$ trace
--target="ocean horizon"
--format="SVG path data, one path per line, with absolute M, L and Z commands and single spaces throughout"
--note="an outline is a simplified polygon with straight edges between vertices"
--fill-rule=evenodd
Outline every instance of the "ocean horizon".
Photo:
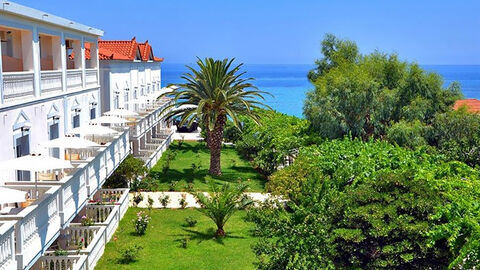
M 312 69 L 315 65 L 301 64 L 245 64 L 242 70 L 247 72 L 245 76 L 255 78 L 254 84 L 261 90 L 271 93 L 273 97 L 267 95 L 265 103 L 277 111 L 287 114 L 299 117 L 303 117 L 303 104 L 306 93 L 314 88 L 307 78 L 308 71 Z M 480 99 L 480 65 L 421 65 L 421 67 L 430 72 L 436 72 L 442 76 L 444 80 L 444 87 L 446 87 L 455 81 L 459 82 L 465 98 L 476 98 Z M 180 76 L 187 71 L 185 64 L 164 63 L 162 66 L 162 85 L 164 86 L 182 82 Z

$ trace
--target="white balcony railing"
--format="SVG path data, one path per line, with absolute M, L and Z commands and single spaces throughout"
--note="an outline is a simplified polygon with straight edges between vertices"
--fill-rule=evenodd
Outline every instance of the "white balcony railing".
M 82 87 L 83 86 L 82 75 L 82 70 L 76 69 L 74 70 L 67 70 L 67 90 L 74 90 Z
M 33 97 L 35 93 L 34 88 L 34 72 L 3 72 L 3 96 L 4 100 L 8 101 L 8 99 L 16 98 L 21 97 L 25 97 L 29 96 Z
M 15 256 L 15 244 L 14 240 L 15 236 L 14 226 L 15 222 L 13 221 L 6 221 L 4 222 L 0 222 L 0 269 L 5 270 L 13 270 L 17 269 L 17 266 Z
M 21 269 L 31 267 L 40 254 L 44 253 L 58 235 L 62 228 L 67 227 L 70 221 L 81 212 L 91 196 L 100 189 L 106 179 L 129 153 L 128 132 L 126 129 L 121 135 L 115 136 L 113 140 L 98 150 L 96 155 L 82 162 L 76 169 L 73 174 L 65 177 L 58 181 L 37 181 L 37 187 L 32 186 L 32 183 L 24 182 L 16 182 L 17 186 L 7 181 L 8 187 L 26 191 L 31 198 L 35 198 L 34 194 L 39 194 L 39 200 L 16 214 L 6 215 L 0 215 L 0 224 L 4 221 L 15 221 L 15 251 L 17 264 L 16 268 Z M 117 220 L 116 225 L 108 222 L 112 226 L 118 226 L 119 211 L 122 204 L 108 206 L 115 209 L 117 215 L 113 220 Z M 49 265 L 56 263 L 65 263 L 68 258 L 48 258 Z M 0 263 L 7 264 L 3 262 L 4 256 L 9 256 L 0 249 Z M 0 234 L 0 248 L 4 247 L 2 243 L 5 235 Z M 111 160 L 110 165 L 106 166 L 107 151 Z M 105 223 L 111 213 L 104 212 Z M 60 268 L 63 269 L 77 269 L 74 263 L 70 268 Z M 106 230 L 112 234 L 111 227 L 107 226 Z M 44 269 L 59 269 L 57 268 L 40 268 Z
M 98 74 L 97 69 L 86 69 L 85 74 L 86 85 L 89 86 L 94 86 L 98 85 Z
M 42 256 L 34 266 L 32 270 L 87 270 L 87 257 L 83 255 L 75 255 L 55 256 L 54 252 L 50 252 L 43 256 Z
M 54 70 L 56 71 L 41 71 L 41 83 L 40 81 L 41 89 L 41 94 L 45 93 L 57 91 L 61 91 L 63 90 L 62 85 L 62 71 L 58 71 Z

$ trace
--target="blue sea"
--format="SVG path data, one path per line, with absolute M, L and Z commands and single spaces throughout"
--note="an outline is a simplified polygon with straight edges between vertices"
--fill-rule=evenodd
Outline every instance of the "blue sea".
M 243 69 L 248 72 L 246 76 L 255 78 L 254 84 L 260 89 L 271 93 L 274 97 L 266 96 L 266 103 L 274 109 L 283 113 L 303 117 L 303 103 L 306 92 L 313 88 L 306 76 L 309 70 L 313 68 L 313 65 L 303 65 L 261 64 L 250 65 L 246 64 Z M 480 98 L 480 65 L 424 65 L 423 68 L 430 71 L 439 73 L 444 79 L 445 87 L 454 81 L 458 81 L 461 85 L 465 98 Z M 184 64 L 172 64 L 166 63 L 162 65 L 162 84 L 166 86 L 171 83 L 178 83 L 182 82 L 180 75 L 187 71 Z

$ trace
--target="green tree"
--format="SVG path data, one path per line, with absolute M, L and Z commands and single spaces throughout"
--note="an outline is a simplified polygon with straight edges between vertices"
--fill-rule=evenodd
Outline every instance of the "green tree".
M 224 237 L 225 235 L 224 227 L 226 223 L 233 214 L 240 209 L 242 209 L 254 202 L 252 200 L 243 196 L 244 192 L 248 189 L 248 185 L 244 183 L 234 184 L 227 183 L 219 187 L 211 180 L 211 192 L 208 193 L 208 196 L 201 192 L 193 193 L 192 194 L 201 206 L 198 210 L 211 219 L 217 227 L 215 235 L 217 237 Z
M 113 173 L 106 181 L 105 186 L 111 188 L 124 188 L 128 187 L 134 191 L 138 190 L 138 189 L 141 184 L 141 180 L 140 178 L 145 176 L 148 171 L 143 160 L 136 158 L 131 154 L 127 156 Z
M 454 83 L 448 88 L 443 88 L 443 80 L 438 74 L 426 72 L 417 65 L 402 61 L 394 54 L 386 54 L 377 51 L 367 55 L 361 55 L 353 49 L 338 49 L 343 47 L 356 48 L 355 42 L 343 41 L 329 35 L 325 39 L 322 45 L 323 58 L 317 62 L 315 76 L 310 76 L 315 89 L 307 94 L 304 106 L 304 113 L 307 119 L 311 121 L 313 127 L 321 136 L 329 138 L 341 138 L 347 134 L 365 139 L 372 137 L 377 138 L 384 138 L 389 127 L 393 124 L 401 120 L 412 122 L 417 120 L 426 125 L 430 125 L 436 114 L 449 111 L 455 100 L 462 97 L 458 84 Z M 345 44 L 333 46 L 331 44 Z
M 191 73 L 182 74 L 182 79 L 186 82 L 178 85 L 179 87 L 172 91 L 164 94 L 164 96 L 173 96 L 175 103 L 163 109 L 168 119 L 179 116 L 181 124 L 187 123 L 189 126 L 195 121 L 199 121 L 202 127 L 205 127 L 207 136 L 207 144 L 210 150 L 210 164 L 209 173 L 216 176 L 221 175 L 221 170 L 220 159 L 223 134 L 227 119 L 230 118 L 236 127 L 239 127 L 239 116 L 247 116 L 258 124 L 258 116 L 256 110 L 261 107 L 269 107 L 264 104 L 261 101 L 266 93 L 257 89 L 251 82 L 254 78 L 244 78 L 245 72 L 240 72 L 241 64 L 232 67 L 234 59 L 215 60 L 212 58 L 206 58 L 205 60 L 197 59 L 198 71 L 192 67 L 187 66 Z
M 477 202 L 480 195 L 480 180 L 478 171 L 461 162 L 447 161 L 443 155 L 427 154 L 424 149 L 410 150 L 381 141 L 365 141 L 345 139 L 329 141 L 313 146 L 302 148 L 294 164 L 273 174 L 268 186 L 274 193 L 289 199 L 285 208 L 277 205 L 270 205 L 249 211 L 248 218 L 255 223 L 255 233 L 261 238 L 254 250 L 259 259 L 258 269 L 469 269 L 480 264 L 478 251 L 480 246 L 480 207 Z
M 430 137 L 432 145 L 436 146 L 440 153 L 445 154 L 449 159 L 462 161 L 472 166 L 476 166 L 480 165 L 480 115 L 471 113 L 468 112 L 466 108 L 461 108 L 457 111 L 453 111 L 437 115 L 432 124 L 432 129 Z
M 324 57 L 321 59 L 314 61 L 317 67 L 309 72 L 308 75 L 309 80 L 313 82 L 320 76 L 321 76 L 327 72 L 332 68 L 345 63 L 353 63 L 357 61 L 359 57 L 359 53 L 357 45 L 353 42 L 348 40 L 344 40 L 338 39 L 335 35 L 331 34 L 326 34 L 321 44 L 321 50 Z

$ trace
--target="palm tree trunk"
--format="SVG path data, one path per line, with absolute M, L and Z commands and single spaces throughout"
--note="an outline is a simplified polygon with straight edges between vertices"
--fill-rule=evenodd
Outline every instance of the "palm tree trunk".
M 224 227 L 218 227 L 216 232 L 215 235 L 217 237 L 223 237 L 225 236 L 225 232 L 223 228 Z
M 222 144 L 224 127 L 226 122 L 226 117 L 222 116 L 218 117 L 213 130 L 207 132 L 207 145 L 210 150 L 210 164 L 209 173 L 214 176 L 218 176 L 222 175 L 220 162 L 221 158 L 221 148 Z

